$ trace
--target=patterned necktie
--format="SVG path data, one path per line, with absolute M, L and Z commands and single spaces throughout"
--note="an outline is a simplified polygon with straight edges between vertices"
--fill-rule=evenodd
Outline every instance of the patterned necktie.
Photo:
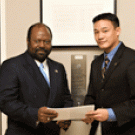
M 104 63 L 105 61 L 105 64 L 102 70 L 102 74 L 103 80 L 105 78 L 105 74 L 107 66 L 110 60 L 109 61 L 108 56 L 105 56 Z
M 39 67 L 39 68 L 45 79 L 49 86 L 50 86 L 50 82 L 49 79 L 46 74 L 44 70 L 44 67 L 42 63 L 41 63 Z

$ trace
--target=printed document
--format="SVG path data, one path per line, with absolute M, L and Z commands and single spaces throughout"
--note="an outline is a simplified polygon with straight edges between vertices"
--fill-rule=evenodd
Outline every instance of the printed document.
M 82 120 L 80 119 L 85 118 L 85 114 L 89 111 L 94 110 L 94 105 L 88 105 L 84 106 L 73 107 L 67 108 L 50 108 L 48 109 L 53 109 L 54 110 L 58 113 L 58 117 L 54 119 L 53 120 L 53 121 L 60 120 Z

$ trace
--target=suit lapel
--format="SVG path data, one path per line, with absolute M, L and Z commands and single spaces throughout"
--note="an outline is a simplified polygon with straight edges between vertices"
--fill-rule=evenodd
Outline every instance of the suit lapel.
M 50 107 L 51 107 L 52 103 L 54 102 L 52 101 L 56 101 L 54 99 L 56 95 L 57 91 L 57 84 L 59 71 L 57 67 L 55 67 L 55 66 L 51 60 L 49 59 L 47 59 L 48 66 L 49 66 L 50 80 L 50 95 L 49 100 L 47 105 Z
M 96 73 L 94 75 L 94 79 L 93 77 L 94 81 L 95 82 L 97 82 L 95 83 L 99 85 L 96 85 L 96 88 L 100 90 L 103 84 L 102 80 L 103 80 L 101 72 L 102 68 L 102 64 L 104 59 L 104 55 L 103 54 L 99 57 L 98 57 L 95 63 L 97 65 L 94 65 L 93 69 L 94 71 L 92 72 Z M 96 75 L 96 76 L 95 77 L 95 75 Z M 96 78 L 96 79 L 95 80 L 95 78 Z
M 24 67 L 29 73 L 33 79 L 35 83 L 39 89 L 40 91 L 45 93 L 45 89 L 49 87 L 43 76 L 38 67 L 36 63 L 31 57 L 28 53 L 27 51 L 24 55 L 25 62 Z
M 122 54 L 124 51 L 125 47 L 123 43 L 122 43 L 118 50 L 114 56 L 107 71 L 104 83 L 105 84 L 108 79 L 109 81 L 109 78 L 113 72 L 120 63 L 121 59 L 120 59 L 122 55 Z
M 98 68 L 97 72 L 98 70 L 97 74 L 98 72 L 97 77 L 100 81 L 101 79 L 102 81 L 102 64 L 104 59 L 104 55 L 102 54 L 100 59 L 97 65 L 97 70 Z

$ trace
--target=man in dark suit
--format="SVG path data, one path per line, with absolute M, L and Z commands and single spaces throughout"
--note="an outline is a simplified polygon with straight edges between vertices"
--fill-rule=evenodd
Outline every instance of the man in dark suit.
M 0 110 L 5 113 L 8 117 L 8 127 L 5 134 L 8 135 L 59 135 L 60 128 L 67 129 L 70 124 L 66 122 L 60 121 L 56 122 L 51 120 L 58 116 L 57 112 L 50 108 L 56 108 L 71 107 L 73 103 L 71 97 L 68 86 L 67 81 L 65 70 L 63 65 L 59 63 L 48 58 L 52 48 L 51 43 L 52 39 L 52 35 L 51 31 L 49 27 L 41 23 L 37 23 L 29 27 L 27 40 L 28 48 L 26 52 L 16 57 L 4 61 L 1 67 L 0 72 Z M 41 71 L 44 72 L 48 79 L 45 79 Z M 43 64 L 41 70 L 41 63 Z
M 119 36 L 120 32 L 119 21 L 115 14 L 107 13 L 103 13 L 105 14 L 100 14 L 93 19 L 95 39 L 99 47 L 104 50 L 104 53 L 102 54 L 94 60 L 91 65 L 90 81 L 87 94 L 85 98 L 85 104 L 95 104 L 95 111 L 89 111 L 86 115 L 86 117 L 82 120 L 87 123 L 92 123 L 92 127 L 89 135 L 94 135 L 99 122 L 101 122 L 102 135 L 135 135 L 135 51 L 125 46 L 123 42 L 119 41 Z

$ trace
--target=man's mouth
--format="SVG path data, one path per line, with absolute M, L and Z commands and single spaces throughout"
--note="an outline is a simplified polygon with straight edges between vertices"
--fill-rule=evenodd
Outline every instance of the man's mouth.
M 98 44 L 103 44 L 107 41 L 99 41 Z
M 41 54 L 46 53 L 44 50 L 38 50 L 37 53 Z
M 38 49 L 37 48 L 36 53 L 41 54 L 45 54 L 46 53 L 45 49 Z

